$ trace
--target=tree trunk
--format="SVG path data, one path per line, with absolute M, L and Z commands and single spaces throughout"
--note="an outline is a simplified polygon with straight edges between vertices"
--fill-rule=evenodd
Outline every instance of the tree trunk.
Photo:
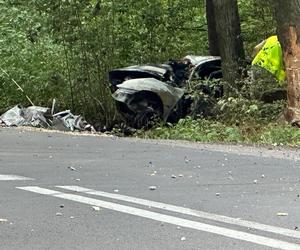
M 284 59 L 286 69 L 287 77 L 287 84 L 288 82 L 287 90 L 288 100 L 287 107 L 285 111 L 285 117 L 287 121 L 291 123 L 300 127 L 300 0 L 274 0 L 276 13 L 276 17 L 278 25 L 277 33 L 281 44 L 283 49 Z
M 222 59 L 222 68 L 224 79 L 228 84 L 230 86 L 239 87 L 234 83 L 241 78 L 242 74 L 242 68 L 244 63 L 245 55 L 243 44 L 241 36 L 240 20 L 238 10 L 237 0 L 212 0 L 214 6 L 214 10 L 216 19 L 216 28 L 218 36 L 218 40 L 220 52 Z M 233 88 L 228 88 L 226 92 L 232 92 L 231 89 Z
M 206 16 L 208 31 L 208 35 L 209 49 L 210 55 L 215 56 L 219 56 L 220 54 L 219 46 L 218 42 L 216 26 L 216 22 L 214 9 L 213 2 L 212 0 L 206 0 Z

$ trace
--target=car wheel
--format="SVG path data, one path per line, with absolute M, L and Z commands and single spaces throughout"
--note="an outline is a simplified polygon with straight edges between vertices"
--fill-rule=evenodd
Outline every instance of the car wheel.
M 144 128 L 148 129 L 152 127 L 161 120 L 161 115 L 159 111 L 154 109 L 153 107 L 147 107 L 146 109 L 140 112 L 136 115 L 134 123 L 135 123 L 135 127 L 139 129 Z

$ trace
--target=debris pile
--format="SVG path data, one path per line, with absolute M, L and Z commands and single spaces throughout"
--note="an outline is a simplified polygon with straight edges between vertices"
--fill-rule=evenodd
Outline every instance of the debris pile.
M 94 132 L 95 130 L 92 125 L 88 124 L 88 122 L 84 120 L 82 116 L 72 114 L 70 110 L 63 111 L 55 114 L 48 108 L 36 106 L 32 106 L 25 108 L 20 105 L 16 105 L 16 106 L 10 109 L 6 112 L 0 116 L 0 124 L 8 127 L 17 126 L 27 126 L 43 128 L 50 129 L 48 128 L 64 131 L 90 131 Z

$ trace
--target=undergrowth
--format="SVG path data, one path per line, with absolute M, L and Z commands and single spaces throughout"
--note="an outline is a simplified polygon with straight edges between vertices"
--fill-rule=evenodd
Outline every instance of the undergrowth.
M 284 124 L 272 123 L 266 124 L 245 124 L 247 123 L 236 125 L 232 124 L 230 125 L 214 120 L 200 119 L 194 120 L 190 118 L 180 120 L 179 124 L 164 126 L 160 126 L 156 127 L 151 130 L 140 133 L 140 136 L 144 138 L 159 139 L 184 140 L 200 142 L 221 142 L 238 143 L 257 144 L 289 146 L 300 146 L 300 129 Z

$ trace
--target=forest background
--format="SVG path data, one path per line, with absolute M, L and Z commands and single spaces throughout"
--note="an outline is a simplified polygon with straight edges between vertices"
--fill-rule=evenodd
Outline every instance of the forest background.
M 209 55 L 205 4 L 205 0 L 149 0 L 145 1 L 127 0 L 91 0 L 87 1 L 69 0 L 56 1 L 28 0 L 0 0 L 0 56 L 0 113 L 19 103 L 25 106 L 30 104 L 23 93 L 11 82 L 13 78 L 36 105 L 51 107 L 53 98 L 57 100 L 59 110 L 68 109 L 85 116 L 88 121 L 108 127 L 112 127 L 118 117 L 108 85 L 108 70 L 134 64 L 159 63 L 172 59 L 177 59 L 189 54 L 202 55 Z M 160 126 L 142 134 L 147 137 L 181 139 L 189 139 L 205 141 L 239 141 L 298 145 L 300 138 L 299 130 L 285 125 L 277 125 L 277 119 L 285 103 L 277 103 L 270 105 L 264 105 L 254 98 L 232 98 L 222 102 L 224 115 L 213 121 L 209 120 L 187 118 L 174 125 L 167 127 Z M 247 57 L 250 61 L 254 46 L 276 32 L 276 24 L 271 1 L 251 0 L 238 0 L 242 34 Z

